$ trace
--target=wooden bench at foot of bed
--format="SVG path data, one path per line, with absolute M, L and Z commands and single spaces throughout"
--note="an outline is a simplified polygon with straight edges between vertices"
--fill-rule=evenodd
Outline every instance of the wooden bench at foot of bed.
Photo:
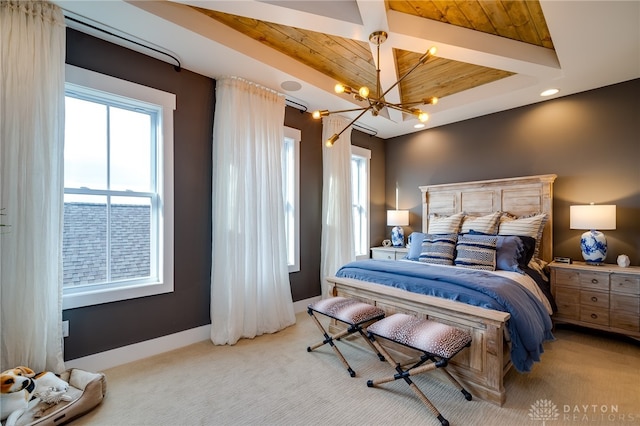
M 506 321 L 511 317 L 509 313 L 482 308 L 436 297 L 412 293 L 396 288 L 345 278 L 329 277 L 328 295 L 353 298 L 380 307 L 388 315 L 399 312 L 414 315 L 419 318 L 430 319 L 467 330 L 472 336 L 471 346 L 460 352 L 450 364 L 449 369 L 474 396 L 501 406 L 507 400 L 503 380 L 511 365 L 509 353 L 509 346 L 506 340 Z M 333 324 L 331 328 L 339 328 L 339 324 Z

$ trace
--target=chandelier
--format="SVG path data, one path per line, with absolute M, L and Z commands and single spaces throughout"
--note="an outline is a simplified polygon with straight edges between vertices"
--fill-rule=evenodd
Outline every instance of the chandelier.
M 351 87 L 338 83 L 335 87 L 335 92 L 339 94 L 344 93 L 352 95 L 358 101 L 366 101 L 367 105 L 363 107 L 350 109 L 332 111 L 324 110 L 317 110 L 312 113 L 312 117 L 316 119 L 336 113 L 360 111 L 360 114 L 356 117 L 338 133 L 333 134 L 325 143 L 327 147 L 332 147 L 342 133 L 367 112 L 370 110 L 373 116 L 378 116 L 385 107 L 397 110 L 417 117 L 419 121 L 425 122 L 430 118 L 427 113 L 416 107 L 417 105 L 426 104 L 434 105 L 439 100 L 435 97 L 425 98 L 415 102 L 399 103 L 393 103 L 385 101 L 384 96 L 394 88 L 418 67 L 423 64 L 434 55 L 436 51 L 436 47 L 431 47 L 425 54 L 421 56 L 417 63 L 403 75 L 390 87 L 381 94 L 380 73 L 380 46 L 387 38 L 388 34 L 384 31 L 375 31 L 369 37 L 369 41 L 377 47 L 376 88 L 376 94 L 371 96 L 369 87 L 363 86 L 357 91 Z

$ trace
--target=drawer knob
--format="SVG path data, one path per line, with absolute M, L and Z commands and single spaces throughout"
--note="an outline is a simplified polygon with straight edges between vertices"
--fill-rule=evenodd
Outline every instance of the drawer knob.
M 598 315 L 597 317 L 597 314 L 593 313 L 590 315 L 592 319 L 597 319 Z
M 592 302 L 596 302 L 598 301 L 597 297 L 593 296 L 592 298 L 591 296 L 591 300 Z
M 598 282 L 598 280 L 594 278 L 590 281 L 594 284 L 597 284 Z

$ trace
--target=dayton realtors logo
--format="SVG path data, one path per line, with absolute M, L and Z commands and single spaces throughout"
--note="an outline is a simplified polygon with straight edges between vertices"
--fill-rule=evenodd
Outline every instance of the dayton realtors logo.
M 531 407 L 529 411 L 529 417 L 533 420 L 538 421 L 542 421 L 542 425 L 545 426 L 547 421 L 554 421 L 558 419 L 560 415 L 557 407 L 552 401 L 548 400 L 537 400 Z
M 566 404 L 561 407 L 556 406 L 551 400 L 538 400 L 530 407 L 528 417 L 534 421 L 542 421 L 542 425 L 546 426 L 546 422 L 561 420 L 563 425 L 570 422 L 581 423 L 597 422 L 598 424 L 607 423 L 615 424 L 628 423 L 634 423 L 640 421 L 640 415 L 638 414 L 620 412 L 618 405 L 592 404 L 578 404 L 572 405 Z

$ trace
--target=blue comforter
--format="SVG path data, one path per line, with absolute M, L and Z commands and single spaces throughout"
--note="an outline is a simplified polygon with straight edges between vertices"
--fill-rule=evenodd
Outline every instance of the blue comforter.
M 348 263 L 336 273 L 337 277 L 351 278 L 391 286 L 411 292 L 445 298 L 477 306 L 510 313 L 511 317 L 506 324 L 511 338 L 511 360 L 515 368 L 521 372 L 529 372 L 536 361 L 540 361 L 544 340 L 553 340 L 551 319 L 543 304 L 529 291 L 510 279 L 483 271 L 463 268 L 431 265 L 420 262 L 377 260 L 370 259 Z

